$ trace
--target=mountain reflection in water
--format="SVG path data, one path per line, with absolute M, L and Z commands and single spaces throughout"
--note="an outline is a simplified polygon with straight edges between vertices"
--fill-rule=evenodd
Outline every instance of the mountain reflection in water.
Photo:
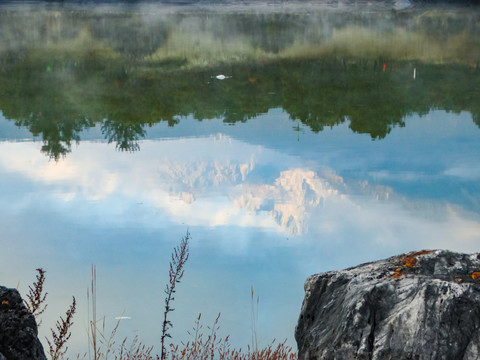
M 126 315 L 119 331 L 130 338 L 137 334 L 148 344 L 158 344 L 160 312 L 170 252 L 188 228 L 193 237 L 191 255 L 172 315 L 174 341 L 189 340 L 187 332 L 200 311 L 208 323 L 221 312 L 221 325 L 235 346 L 246 347 L 251 338 L 250 287 L 260 296 L 258 331 L 262 347 L 275 338 L 294 346 L 293 332 L 303 295 L 303 282 L 308 275 L 421 248 L 446 248 L 458 251 L 479 251 L 480 227 L 480 20 L 478 8 L 407 7 L 402 10 L 367 8 L 329 9 L 315 6 L 207 6 L 175 8 L 160 4 L 126 7 L 36 5 L 0 6 L 0 225 L 2 242 L 0 283 L 25 290 L 37 267 L 46 268 L 50 304 L 40 329 L 46 334 L 73 293 L 80 303 L 71 351 L 85 352 L 86 305 L 82 289 L 89 284 L 90 264 L 98 265 L 98 311 L 113 325 L 115 317 Z

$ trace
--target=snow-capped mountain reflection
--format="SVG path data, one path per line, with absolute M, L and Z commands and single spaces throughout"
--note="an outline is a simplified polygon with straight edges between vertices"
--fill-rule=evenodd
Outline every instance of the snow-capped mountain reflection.
M 114 227 L 118 225 L 156 229 L 168 226 L 185 224 L 189 226 L 215 228 L 224 227 L 301 237 L 307 234 L 317 239 L 346 238 L 353 234 L 363 233 L 363 238 L 372 238 L 372 232 L 393 243 L 399 239 L 407 223 L 411 226 L 419 219 L 417 235 L 422 232 L 441 231 L 441 227 L 458 228 L 459 221 L 448 223 L 447 219 L 478 217 L 476 204 L 475 189 L 462 184 L 477 176 L 472 170 L 464 175 L 467 166 L 440 156 L 433 157 L 438 162 L 430 174 L 414 172 L 411 167 L 420 162 L 422 168 L 432 165 L 432 158 L 414 157 L 414 162 L 406 163 L 402 157 L 397 159 L 396 153 L 379 151 L 384 144 L 359 141 L 366 150 L 354 147 L 330 151 L 331 144 L 319 149 L 312 160 L 306 160 L 273 146 L 262 146 L 219 133 L 210 136 L 173 138 L 156 141 L 142 141 L 140 153 L 120 153 L 106 143 L 84 142 L 67 157 L 56 162 L 47 160 L 39 150 L 41 144 L 29 142 L 22 143 L 4 142 L 0 144 L 0 165 L 7 173 L 5 188 L 14 187 L 13 182 L 30 186 L 42 200 L 42 206 L 26 192 L 5 197 L 3 204 L 6 208 L 14 204 L 18 212 L 35 209 L 42 213 L 50 209 L 62 209 L 64 216 L 79 224 L 94 219 L 101 226 Z M 453 201 L 443 192 L 440 199 L 447 197 L 445 201 L 438 201 L 434 182 L 448 185 L 452 180 L 462 186 Z M 425 199 L 409 193 L 409 189 L 419 185 Z
M 192 203 L 200 193 L 207 192 L 216 187 L 227 187 L 244 182 L 249 172 L 253 171 L 254 165 L 254 161 L 236 163 L 228 160 L 220 161 L 191 161 L 184 163 L 175 162 L 170 159 L 164 159 L 158 166 L 157 171 L 162 179 L 168 180 L 168 190 L 169 194 L 180 198 L 187 203 Z
M 308 221 L 311 210 L 316 207 L 324 205 L 325 201 L 334 196 L 338 196 L 339 192 L 325 179 L 319 177 L 314 171 L 296 168 L 283 171 L 273 184 L 250 184 L 246 183 L 241 185 L 241 194 L 233 197 L 234 202 L 236 206 L 255 212 L 264 211 L 268 212 L 282 228 L 292 235 L 297 235 L 302 233 L 308 229 Z
M 240 159 L 186 159 L 182 161 L 165 158 L 159 162 L 156 168 L 160 183 L 169 196 L 179 199 L 188 204 L 193 203 L 199 197 L 205 198 L 214 193 L 222 193 L 227 196 L 235 207 L 254 213 L 267 213 L 285 231 L 291 235 L 298 235 L 308 230 L 308 221 L 310 212 L 315 208 L 323 205 L 328 198 L 339 195 L 339 192 L 329 180 L 320 176 L 314 170 L 299 168 L 291 168 L 272 175 L 274 179 L 271 183 L 265 182 L 255 174 L 259 172 L 264 173 L 265 164 L 255 162 L 256 156 L 254 152 L 245 162 Z M 339 177 L 335 177 L 330 173 L 332 180 L 343 187 L 343 180 Z
M 150 221 L 148 216 L 136 220 L 131 217 L 132 208 L 142 204 L 143 208 L 150 208 L 149 214 L 161 214 L 177 223 L 241 226 L 252 226 L 272 230 L 274 226 L 290 235 L 299 235 L 308 231 L 311 212 L 316 209 L 328 206 L 329 199 L 337 198 L 337 202 L 349 196 L 343 179 L 330 170 L 315 171 L 302 165 L 293 157 L 285 156 L 278 162 L 279 155 L 276 151 L 248 144 L 226 137 L 213 136 L 204 138 L 174 140 L 142 143 L 142 156 L 131 155 L 136 158 L 125 167 L 125 155 L 109 149 L 107 144 L 95 143 L 84 143 L 70 156 L 56 163 L 44 158 L 34 143 L 17 144 L 8 142 L 2 144 L 9 159 L 0 157 L 0 163 L 10 171 L 30 179 L 38 186 L 56 190 L 47 193 L 49 203 L 59 202 L 65 206 L 77 206 L 76 214 L 83 213 L 89 217 L 98 210 L 103 222 L 120 221 Z M 361 186 L 361 193 L 368 193 L 372 189 L 366 184 Z M 88 204 L 92 201 L 103 204 L 99 209 Z M 181 151 L 187 140 L 190 151 Z M 25 203 L 31 203 L 30 199 L 25 199 Z M 16 151 L 21 147 L 24 151 Z

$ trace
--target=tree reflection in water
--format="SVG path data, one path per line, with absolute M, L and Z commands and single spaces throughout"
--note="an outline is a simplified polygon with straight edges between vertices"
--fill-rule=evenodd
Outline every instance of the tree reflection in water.
M 382 139 L 396 126 L 404 126 L 404 117 L 413 113 L 424 114 L 433 108 L 456 112 L 469 111 L 478 125 L 480 116 L 480 97 L 478 64 L 480 57 L 479 30 L 475 11 L 431 11 L 337 12 L 247 13 L 221 12 L 213 19 L 203 12 L 165 14 L 161 12 L 109 12 L 47 10 L 34 12 L 0 9 L 2 47 L 0 51 L 0 80 L 3 85 L 0 95 L 0 108 L 5 116 L 44 140 L 43 151 L 56 160 L 71 151 L 71 141 L 80 142 L 83 129 L 98 125 L 107 141 L 115 143 L 119 151 L 139 151 L 139 141 L 147 135 L 146 127 L 164 121 L 170 126 L 177 125 L 180 117 L 191 115 L 199 121 L 221 117 L 225 123 L 245 122 L 273 108 L 283 108 L 294 122 L 301 122 L 316 132 L 348 121 L 352 132 L 368 134 L 374 139 Z M 228 79 L 216 80 L 215 74 L 228 73 Z

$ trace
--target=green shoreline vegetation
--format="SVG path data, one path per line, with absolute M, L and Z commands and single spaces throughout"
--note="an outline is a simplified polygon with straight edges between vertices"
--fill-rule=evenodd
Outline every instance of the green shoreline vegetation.
M 216 318 L 212 326 L 204 330 L 201 321 L 201 313 L 195 320 L 192 332 L 187 332 L 193 337 L 192 341 L 178 345 L 173 343 L 168 344 L 166 339 L 171 338 L 169 331 L 173 325 L 167 315 L 174 311 L 173 304 L 176 292 L 176 286 L 180 283 L 184 273 L 184 268 L 189 256 L 189 241 L 191 237 L 188 231 L 179 244 L 173 249 L 169 266 L 169 280 L 166 286 L 162 329 L 159 348 L 160 354 L 154 354 L 154 346 L 146 346 L 137 336 L 130 340 L 125 337 L 120 343 L 116 342 L 117 331 L 120 325 L 119 319 L 110 334 L 105 333 L 105 320 L 97 317 L 96 300 L 96 268 L 92 264 L 92 276 L 91 285 L 87 292 L 87 301 L 89 305 L 88 322 L 88 352 L 76 355 L 76 360 L 85 359 L 104 360 L 111 358 L 118 360 L 189 360 L 193 359 L 204 360 L 212 359 L 227 360 L 297 360 L 297 354 L 292 348 L 285 345 L 286 340 L 282 343 L 275 343 L 275 339 L 269 346 L 262 349 L 258 348 L 256 329 L 257 315 L 253 286 L 251 290 L 252 306 L 252 344 L 245 353 L 240 349 L 232 349 L 229 340 L 229 335 L 222 339 L 218 337 L 220 314 Z M 72 335 L 71 330 L 76 309 L 76 300 L 74 296 L 72 303 L 67 310 L 65 316 L 61 316 L 56 323 L 55 329 L 51 329 L 50 338 L 46 338 L 50 360 L 58 360 L 67 359 L 68 342 Z M 47 294 L 44 287 L 47 272 L 39 267 L 36 280 L 28 289 L 24 302 L 27 309 L 36 319 L 38 324 L 41 325 L 41 317 L 47 306 Z M 256 302 L 258 310 L 258 296 Z
M 42 10 L 28 12 L 0 10 L 0 80 L 3 85 L 0 91 L 0 107 L 4 116 L 43 140 L 42 152 L 57 160 L 71 151 L 71 144 L 80 141 L 83 130 L 99 125 L 103 136 L 120 150 L 134 151 L 139 149 L 139 141 L 147 135 L 149 126 L 162 122 L 174 127 L 184 116 L 192 116 L 199 121 L 222 118 L 225 123 L 245 122 L 274 108 L 282 108 L 294 122 L 300 121 L 315 132 L 347 122 L 353 132 L 370 134 L 373 139 L 382 139 L 396 126 L 404 126 L 404 118 L 411 113 L 425 114 L 432 109 L 471 113 L 474 122 L 480 126 L 480 15 L 478 11 L 416 10 L 384 12 L 252 13 L 220 13 L 200 12 L 164 14 L 160 12 L 146 13 Z M 216 74 L 227 74 L 225 81 L 215 79 Z

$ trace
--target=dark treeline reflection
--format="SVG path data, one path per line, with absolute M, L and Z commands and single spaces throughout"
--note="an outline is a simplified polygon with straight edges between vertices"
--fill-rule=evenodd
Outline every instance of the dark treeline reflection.
M 221 118 L 227 123 L 245 122 L 273 108 L 283 108 L 294 121 L 299 120 L 315 132 L 348 121 L 353 132 L 370 134 L 373 139 L 383 139 L 394 126 L 403 126 L 404 117 L 412 113 L 425 114 L 432 108 L 457 112 L 470 111 L 475 122 L 480 126 L 480 71 L 474 68 L 457 65 L 434 65 L 364 60 L 354 61 L 336 60 L 293 60 L 262 64 L 238 64 L 227 68 L 182 71 L 157 74 L 148 72 L 128 76 L 122 67 L 117 68 L 96 61 L 79 64 L 72 62 L 38 63 L 27 66 L 12 65 L 0 72 L 0 80 L 3 86 L 0 96 L 0 106 L 5 117 L 14 120 L 17 125 L 27 127 L 33 135 L 41 135 L 44 142 L 43 151 L 55 159 L 69 152 L 71 141 L 80 141 L 80 132 L 99 123 L 106 140 L 116 143 L 119 150 L 138 150 L 138 141 L 146 136 L 148 126 L 163 121 L 174 127 L 182 116 L 192 115 L 198 120 Z M 221 70 L 232 76 L 220 81 L 214 77 Z
M 0 109 L 6 118 L 42 137 L 44 152 L 56 160 L 70 152 L 71 143 L 80 141 L 82 131 L 97 125 L 107 141 L 115 143 L 118 150 L 134 151 L 139 149 L 138 141 L 147 135 L 148 127 L 162 121 L 173 127 L 182 116 L 193 115 L 198 121 L 220 118 L 227 123 L 245 122 L 273 108 L 283 108 L 293 121 L 301 122 L 316 132 L 347 121 L 353 132 L 369 134 L 374 139 L 382 139 L 396 126 L 403 126 L 405 117 L 413 113 L 424 114 L 433 108 L 457 112 L 468 111 L 480 127 L 479 15 L 475 11 L 449 12 L 420 11 L 355 13 L 351 12 L 230 14 L 141 12 L 137 13 L 80 11 L 35 10 L 23 11 L 0 8 Z M 218 81 L 217 74 L 225 74 L 228 78 Z

